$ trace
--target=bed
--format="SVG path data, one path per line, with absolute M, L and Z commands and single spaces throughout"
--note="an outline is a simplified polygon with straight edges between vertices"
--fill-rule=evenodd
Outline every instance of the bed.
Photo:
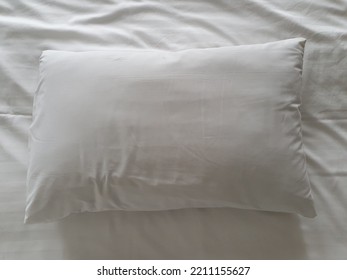
M 0 259 L 347 259 L 347 81 L 347 1 L 339 1 L 264 1 L 258 0 L 236 1 L 90 1 L 44 1 L 0 0 L 0 219 Z M 302 104 L 301 108 L 303 136 L 311 185 L 318 217 L 312 219 L 290 214 L 225 208 L 215 209 L 188 209 L 146 212 L 111 211 L 75 214 L 57 222 L 27 225 L 23 223 L 26 191 L 26 176 L 28 160 L 28 130 L 31 120 L 33 98 L 38 80 L 38 68 L 41 52 L 48 49 L 72 51 L 109 50 L 116 48 L 130 48 L 176 50 L 228 46 L 268 42 L 301 36 L 307 39 L 304 59 Z

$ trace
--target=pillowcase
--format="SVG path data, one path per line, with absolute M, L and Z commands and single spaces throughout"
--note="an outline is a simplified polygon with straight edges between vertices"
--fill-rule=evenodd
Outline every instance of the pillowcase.
M 35 96 L 33 120 L 30 130 L 30 156 L 27 177 L 27 201 L 25 223 L 47 222 L 68 216 L 72 213 L 111 210 L 143 211 L 188 208 L 227 207 L 297 213 L 307 217 L 315 217 L 315 213 L 306 166 L 301 132 L 300 101 L 301 79 L 305 38 L 296 38 L 263 44 L 176 51 L 130 49 L 126 50 L 78 52 L 55 51 L 49 50 L 42 53 L 40 63 L 40 82 Z

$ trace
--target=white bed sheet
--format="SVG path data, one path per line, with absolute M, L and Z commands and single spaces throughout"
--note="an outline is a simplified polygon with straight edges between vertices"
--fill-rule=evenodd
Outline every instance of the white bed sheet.
M 80 1 L 76 0 L 50 1 L 0 0 L 0 259 L 229 259 L 347 259 L 347 26 L 347 1 L 278 0 L 274 1 L 249 0 L 229 1 Z M 174 50 L 198 47 L 210 47 L 267 42 L 292 37 L 304 37 L 308 39 L 305 55 L 302 116 L 304 138 L 309 170 L 318 216 L 314 219 L 302 218 L 294 215 L 231 209 L 193 209 L 151 212 L 110 212 L 78 214 L 56 223 L 32 225 L 24 225 L 25 185 L 27 158 L 27 130 L 31 121 L 32 101 L 38 77 L 38 59 L 43 49 L 72 50 L 94 50 L 133 47 L 142 48 L 154 48 Z

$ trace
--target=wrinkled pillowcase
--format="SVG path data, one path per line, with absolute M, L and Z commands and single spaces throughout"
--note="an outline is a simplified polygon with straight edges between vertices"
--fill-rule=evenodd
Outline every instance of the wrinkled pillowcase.
M 286 40 L 262 44 L 176 51 L 150 50 L 123 50 L 80 52 L 43 51 L 40 62 L 40 82 L 35 96 L 33 120 L 30 130 L 30 154 L 27 178 L 27 201 L 25 223 L 47 222 L 68 216 L 72 213 L 111 210 L 161 210 L 204 207 L 229 207 L 297 213 L 307 217 L 314 217 L 315 213 L 306 166 L 301 133 L 300 100 L 301 79 L 305 39 L 295 38 Z

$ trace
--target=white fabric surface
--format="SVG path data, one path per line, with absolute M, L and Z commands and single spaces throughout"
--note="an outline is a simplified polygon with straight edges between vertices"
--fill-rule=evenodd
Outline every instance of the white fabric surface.
M 88 1 L 67 0 L 57 2 L 47 1 L 1 0 L 0 8 L 0 258 L 6 259 L 65 258 L 136 258 L 140 259 L 155 258 L 222 258 L 250 258 L 347 259 L 347 227 L 346 222 L 347 200 L 347 84 L 345 80 L 347 73 L 347 21 L 345 0 L 265 1 L 261 0 L 231 1 Z M 133 47 L 140 48 L 154 48 L 174 50 L 197 47 L 208 47 L 267 42 L 291 37 L 307 37 L 305 57 L 303 104 L 303 133 L 311 183 L 318 216 L 314 219 L 300 218 L 290 214 L 279 214 L 231 209 L 194 209 L 153 212 L 114 212 L 78 214 L 58 223 L 35 225 L 23 225 L 27 157 L 27 130 L 31 120 L 32 99 L 38 77 L 38 59 L 43 49 L 76 50 L 74 51 Z
M 212 48 L 190 49 L 182 51 L 147 50 L 135 49 L 107 51 L 73 52 L 48 50 L 43 52 L 40 58 L 40 82 L 34 98 L 33 121 L 29 131 L 29 158 L 27 184 L 27 202 L 25 222 L 32 223 L 54 221 L 74 213 L 113 210 L 146 211 L 191 208 L 206 208 L 227 207 L 296 213 L 308 217 L 316 216 L 312 199 L 302 139 L 301 118 L 299 109 L 301 97 L 303 61 L 305 38 L 295 38 L 262 44 Z

